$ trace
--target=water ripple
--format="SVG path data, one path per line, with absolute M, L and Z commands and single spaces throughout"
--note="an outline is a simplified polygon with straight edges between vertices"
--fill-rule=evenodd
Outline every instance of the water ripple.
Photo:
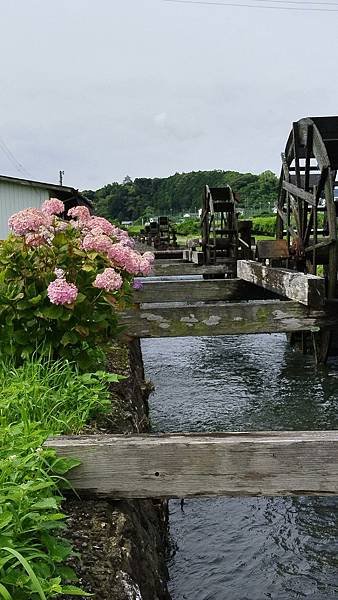
M 169 562 L 171 594 L 174 600 L 292 600 L 306 598 L 314 600 L 338 599 L 338 498 L 214 498 L 187 500 L 182 512 L 179 501 L 170 501 L 171 558 Z M 338 365 L 333 363 L 328 369 L 315 369 L 311 358 L 292 352 L 283 335 L 256 335 L 252 336 L 144 340 L 142 345 L 146 374 L 155 384 L 156 390 L 151 399 L 151 417 L 154 431 L 217 431 L 331 429 L 338 428 Z

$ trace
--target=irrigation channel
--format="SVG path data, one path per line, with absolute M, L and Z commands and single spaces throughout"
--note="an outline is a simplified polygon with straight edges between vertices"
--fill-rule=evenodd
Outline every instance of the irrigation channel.
M 170 521 L 171 555 L 169 559 L 170 589 L 173 600 L 290 600 L 308 598 L 315 600 L 338 599 L 338 497 L 322 497 L 258 498 L 211 498 L 186 500 L 182 511 L 179 500 L 170 500 Z M 147 378 L 152 380 L 156 388 L 151 400 L 151 414 L 153 431 L 173 432 L 184 431 L 212 431 L 337 429 L 338 425 L 338 362 L 332 362 L 325 368 L 316 370 L 311 356 L 307 357 L 293 351 L 283 334 L 221 337 L 148 339 L 142 341 L 143 358 Z

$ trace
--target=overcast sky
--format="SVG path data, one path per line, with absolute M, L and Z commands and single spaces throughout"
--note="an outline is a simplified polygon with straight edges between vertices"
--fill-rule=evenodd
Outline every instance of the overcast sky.
M 1 18 L 0 57 L 0 174 L 57 182 L 59 169 L 65 170 L 64 183 L 82 189 L 95 189 L 113 181 L 121 181 L 127 173 L 132 177 L 159 177 L 190 170 L 218 169 L 260 172 L 267 169 L 279 171 L 280 159 L 292 122 L 304 116 L 338 114 L 338 12 L 303 12 L 167 2 L 159 0 L 0 0 Z M 4 142 L 20 165 L 2 150 Z M 264 0 L 246 0 L 248 4 L 264 4 Z

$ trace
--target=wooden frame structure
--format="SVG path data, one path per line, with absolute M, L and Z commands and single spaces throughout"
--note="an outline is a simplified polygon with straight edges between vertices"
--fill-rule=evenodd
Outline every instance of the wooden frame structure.
M 323 265 L 327 276 L 327 297 L 333 299 L 336 295 L 337 265 L 337 219 L 334 189 L 338 184 L 336 177 L 338 166 L 338 116 L 306 118 L 294 123 L 286 145 L 285 151 L 282 155 L 282 166 L 279 187 L 279 194 L 277 212 L 277 239 L 286 237 L 290 252 L 290 260 L 294 265 L 296 270 L 316 274 L 318 265 Z M 324 214 L 323 225 L 319 221 L 319 214 Z
M 203 242 L 207 265 L 190 264 L 179 260 L 156 260 L 155 275 L 168 278 L 145 281 L 143 289 L 134 292 L 134 307 L 121 315 L 127 338 L 199 336 L 311 331 L 317 362 L 325 361 L 330 327 L 338 327 L 338 313 L 335 305 L 337 272 L 336 209 L 333 192 L 338 162 L 338 136 L 334 138 L 333 131 L 338 131 L 338 117 L 326 119 L 304 119 L 294 124 L 285 151 L 279 189 L 277 238 L 283 240 L 286 231 L 287 250 L 282 256 L 292 263 L 294 270 L 278 269 L 248 260 L 237 261 L 238 233 L 236 221 L 228 239 L 218 244 L 220 250 L 230 248 L 229 256 L 223 253 L 222 264 L 216 264 L 217 234 L 212 217 L 216 212 L 211 191 L 206 186 L 203 227 L 208 235 Z M 78 458 L 82 463 L 70 473 L 70 483 L 79 493 L 112 498 L 161 498 L 220 495 L 236 496 L 338 495 L 338 431 L 296 432 L 267 432 L 203 434 L 63 436 L 48 440 L 46 445 L 55 449 L 58 454 Z M 319 239 L 318 218 L 320 198 L 325 198 L 325 227 Z M 220 277 L 220 279 L 169 279 L 174 275 L 198 275 Z M 328 278 L 328 287 L 316 273 L 317 264 L 324 264 Z M 214 243 L 208 247 L 204 244 L 212 232 Z M 239 278 L 224 279 L 224 275 L 234 276 L 237 265 Z M 221 228 L 226 229 L 227 220 L 223 219 Z M 280 244 L 279 253 L 284 250 L 285 242 Z M 325 259 L 319 257 L 324 248 Z
M 231 496 L 246 496 L 327 495 L 338 494 L 338 431 L 316 432 L 268 432 L 203 434 L 62 436 L 48 440 L 46 445 L 55 449 L 60 456 L 76 457 L 82 463 L 68 474 L 70 483 L 79 494 L 112 498 L 165 498 L 222 495 Z M 239 261 L 239 272 L 244 279 L 184 280 L 155 278 L 144 281 L 143 289 L 134 291 L 134 308 L 124 313 L 123 318 L 129 338 L 197 335 L 209 335 L 310 331 L 314 337 L 323 335 L 323 326 L 338 325 L 337 311 L 326 302 L 322 278 L 264 266 L 252 261 Z

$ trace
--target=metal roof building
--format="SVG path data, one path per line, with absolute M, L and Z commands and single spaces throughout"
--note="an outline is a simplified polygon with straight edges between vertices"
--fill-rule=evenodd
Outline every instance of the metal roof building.
M 11 215 L 26 208 L 32 207 L 39 208 L 44 201 L 52 197 L 62 200 L 65 204 L 66 210 L 78 205 L 84 205 L 91 209 L 92 207 L 90 201 L 77 190 L 74 188 L 61 185 L 46 183 L 0 175 L 0 240 L 6 238 L 8 233 L 8 220 Z

